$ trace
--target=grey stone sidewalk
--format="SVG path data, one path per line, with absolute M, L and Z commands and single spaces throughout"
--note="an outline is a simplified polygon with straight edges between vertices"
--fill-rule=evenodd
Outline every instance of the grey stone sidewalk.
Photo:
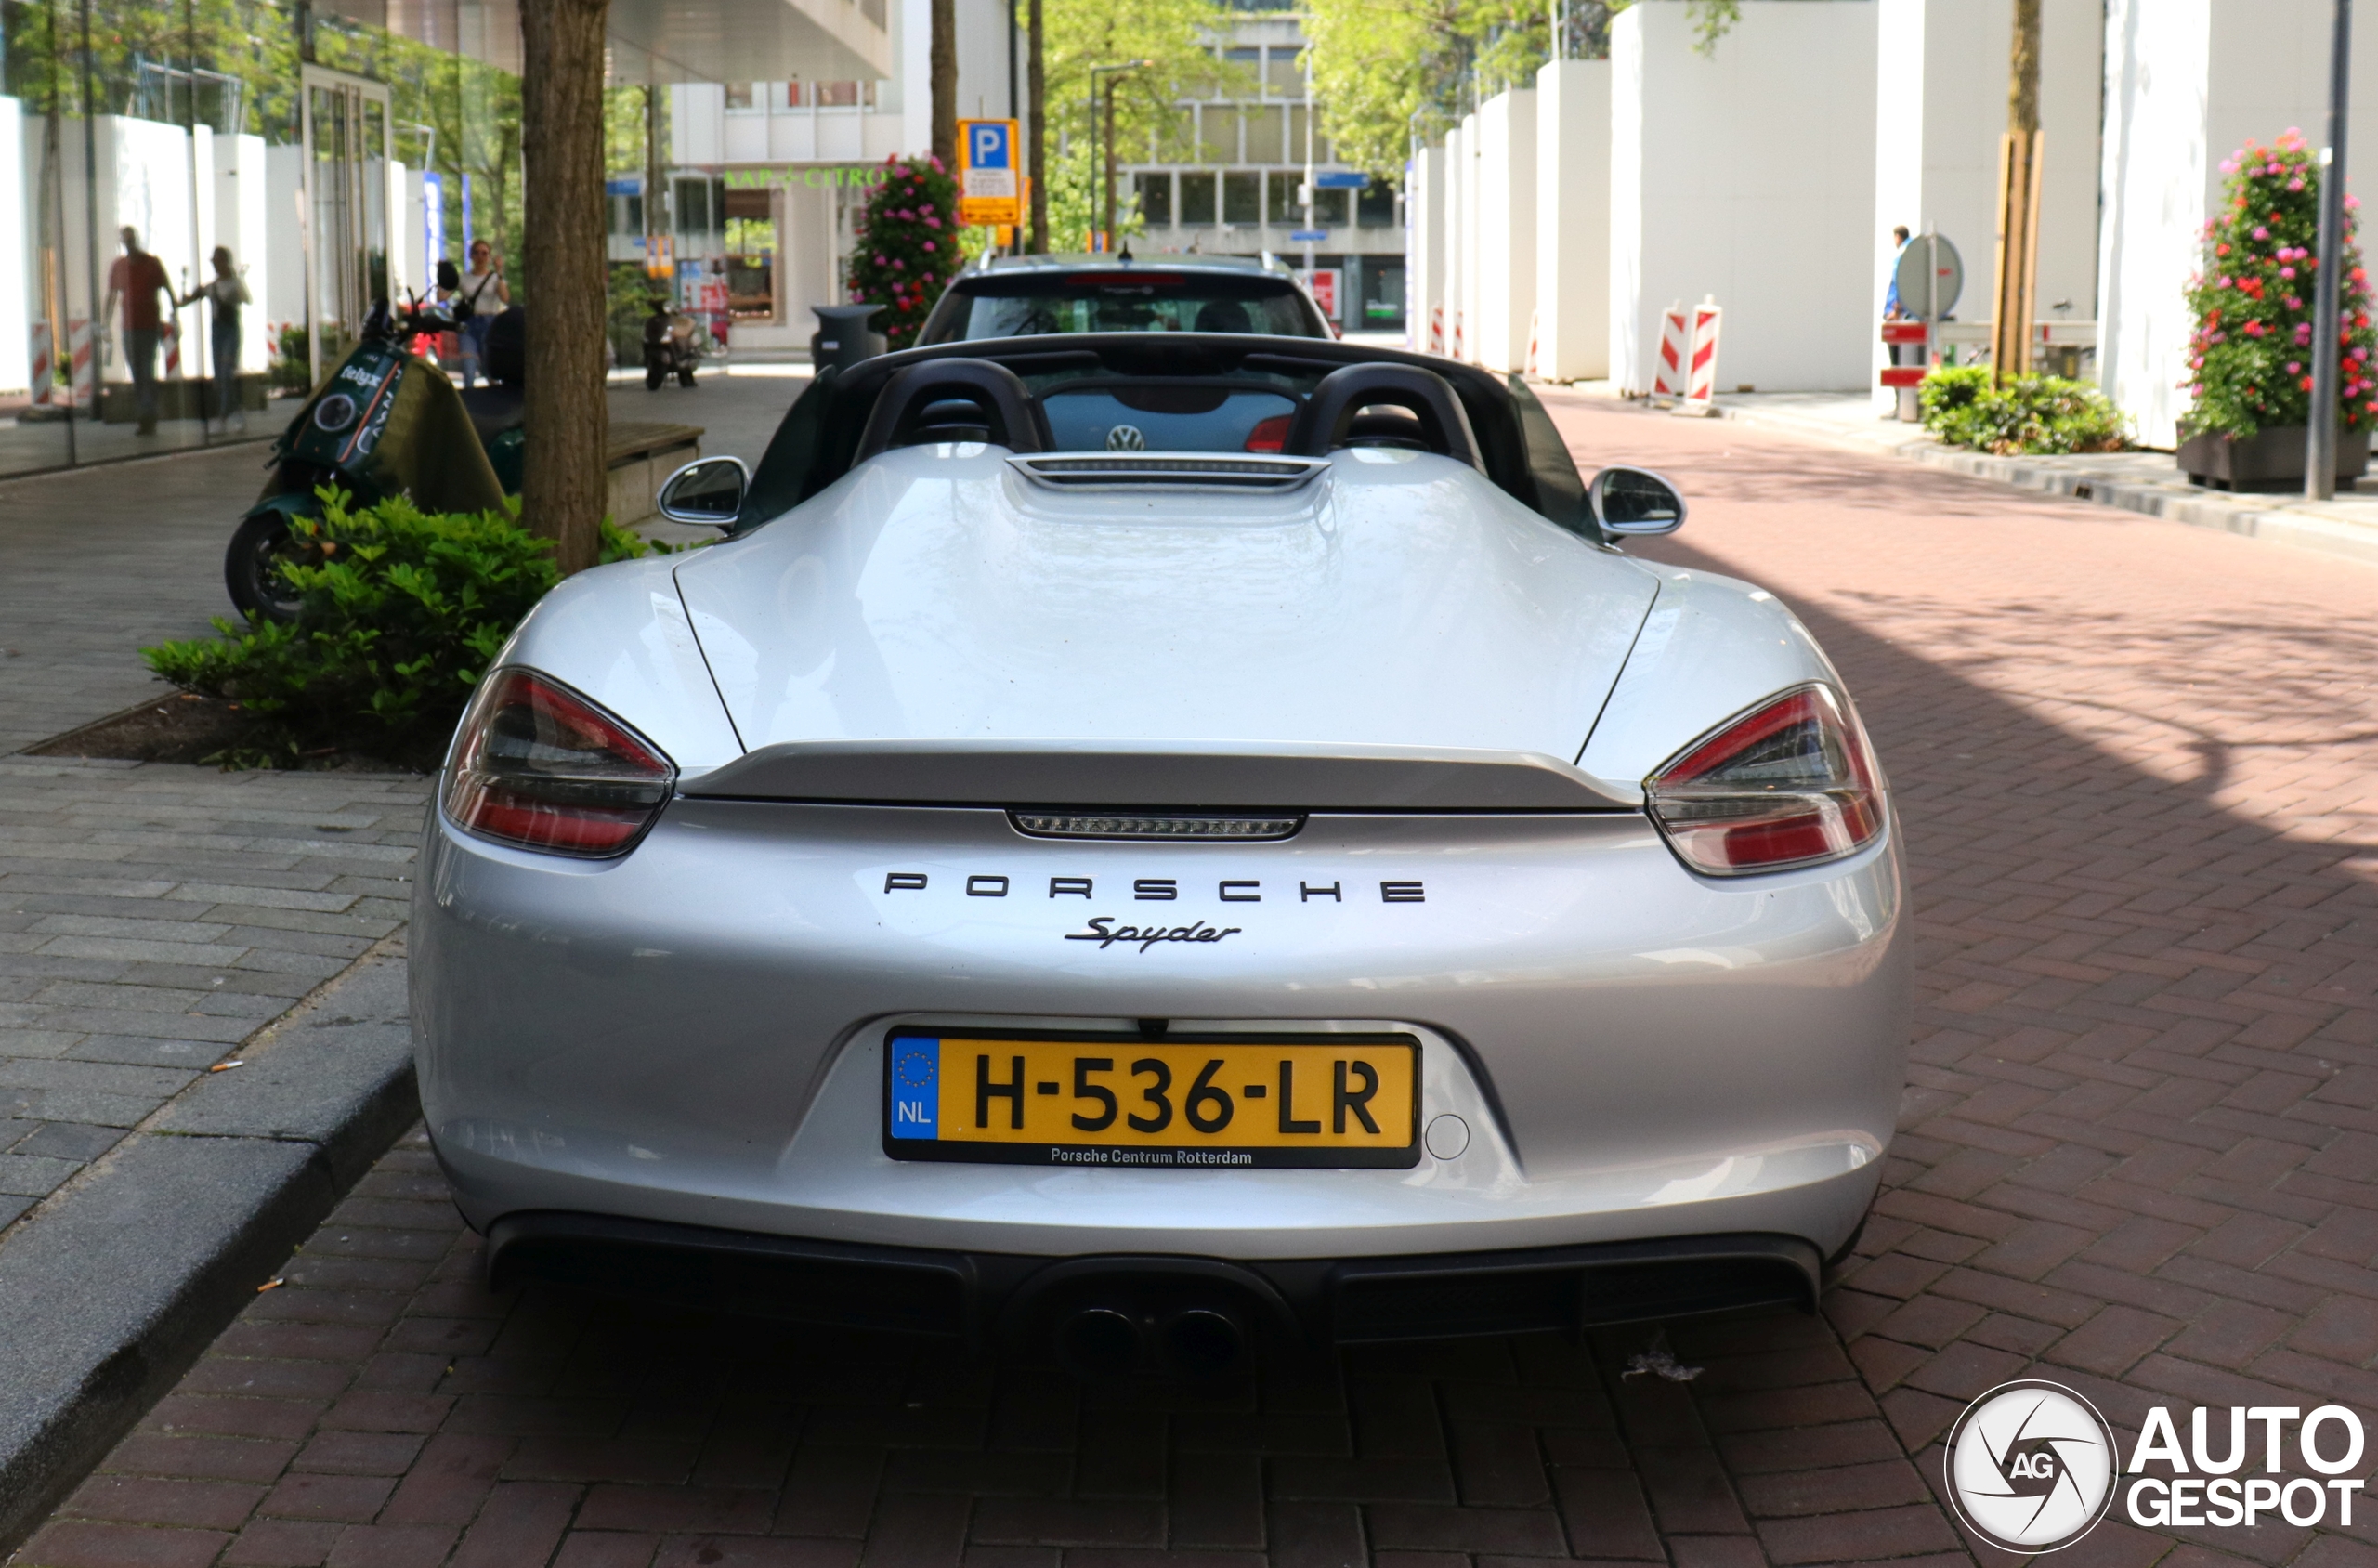
M 216 773 L 214 769 L 19 757 L 0 759 L 0 1248 L 17 1220 L 260 1029 L 401 927 L 427 780 L 403 776 Z
M 2328 503 L 2309 503 L 2291 494 L 2225 492 L 2194 486 L 2179 471 L 2171 453 L 2161 451 L 2005 457 L 1946 446 L 1914 425 L 1878 417 L 1863 393 L 1723 393 L 1714 399 L 1718 416 L 1982 478 L 2169 520 L 2378 564 L 2378 474 L 2365 479 L 2363 490 L 2343 492 Z M 1590 395 L 1616 396 L 1606 383 L 1579 383 L 1572 389 Z

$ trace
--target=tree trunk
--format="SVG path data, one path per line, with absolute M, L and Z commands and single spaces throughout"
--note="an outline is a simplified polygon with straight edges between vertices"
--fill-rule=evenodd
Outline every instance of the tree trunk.
M 2007 133 L 2002 146 L 1992 377 L 1998 385 L 2029 371 L 2032 352 L 2031 327 L 2034 317 L 2038 211 L 2044 150 L 2039 122 L 2040 50 L 2042 34 L 2040 0 L 2014 0 Z
M 1026 98 L 1027 177 L 1029 186 L 1030 254 L 1045 254 L 1049 251 L 1044 142 L 1047 124 L 1044 110 L 1045 58 L 1043 15 L 1043 0 L 1028 0 Z
M 930 78 L 932 153 L 945 171 L 956 171 L 958 71 L 956 41 L 955 0 L 931 0 Z
M 565 576 L 596 564 L 605 507 L 608 419 L 603 358 L 607 289 L 603 97 L 606 0 L 540 0 L 520 7 L 524 49 L 523 100 L 526 327 L 523 521 L 537 535 L 555 541 L 557 565 Z

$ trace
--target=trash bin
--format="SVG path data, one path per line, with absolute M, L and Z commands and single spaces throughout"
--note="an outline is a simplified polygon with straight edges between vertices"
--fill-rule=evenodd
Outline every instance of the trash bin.
M 817 306 L 812 307 L 821 325 L 810 341 L 812 364 L 818 371 L 831 365 L 846 371 L 866 359 L 886 352 L 887 340 L 867 325 L 869 319 L 884 307 L 880 305 L 855 304 L 840 306 Z

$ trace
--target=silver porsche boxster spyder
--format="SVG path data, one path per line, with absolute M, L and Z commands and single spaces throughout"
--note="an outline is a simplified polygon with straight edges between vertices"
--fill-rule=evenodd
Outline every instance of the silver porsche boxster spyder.
M 1325 341 L 1181 333 L 962 341 L 821 373 L 793 404 L 757 469 L 712 459 L 672 478 L 665 509 L 727 530 L 712 547 L 585 571 L 543 600 L 489 670 L 455 738 L 427 830 L 411 943 L 420 1091 L 438 1155 L 497 1279 L 553 1279 L 1057 1355 L 1084 1372 L 1226 1366 L 1251 1348 L 1561 1328 L 1756 1304 L 1809 1304 L 1873 1200 L 1902 1086 L 1911 936 L 1887 785 L 1837 672 L 1785 607 L 1744 581 L 1632 557 L 1621 542 L 1677 527 L 1684 503 L 1660 476 L 1613 465 L 1586 481 L 1527 386 L 1444 360 Z

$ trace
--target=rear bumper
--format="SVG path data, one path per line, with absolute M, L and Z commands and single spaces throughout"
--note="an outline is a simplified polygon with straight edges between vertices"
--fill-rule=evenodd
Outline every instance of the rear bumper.
M 564 862 L 469 841 L 432 814 L 415 893 L 412 1017 L 425 1117 L 465 1217 L 489 1232 L 515 1214 L 570 1214 L 965 1257 L 1210 1257 L 1247 1266 L 1595 1247 L 1690 1235 L 1788 1235 L 1826 1255 L 1849 1236 L 1872 1197 L 1899 1107 L 1907 1023 L 1907 928 L 1896 855 L 1888 840 L 1848 862 L 1729 882 L 1692 877 L 1640 815 L 1316 816 L 1295 839 L 1273 843 L 1153 844 L 1029 841 L 993 809 L 791 805 L 678 800 L 634 853 L 614 862 Z M 1419 1041 L 1419 1123 L 1460 1130 L 1405 1169 L 1119 1169 L 897 1160 L 886 1155 L 886 1037 L 901 1027 L 1128 1030 L 1407 1034 Z M 1085 921 L 1150 919 L 1234 928 L 1228 943 L 1108 946 L 1078 938 Z M 1143 902 L 1143 877 L 1179 896 Z
M 1043 1340 L 1053 1319 L 1091 1300 L 1160 1311 L 1190 1304 L 1220 1307 L 1304 1344 L 1386 1342 L 1585 1327 L 1760 1305 L 1814 1310 L 1823 1260 L 1800 1237 L 1757 1234 L 1705 1235 L 1573 1247 L 1343 1260 L 1274 1260 L 1243 1263 L 1193 1257 L 1117 1255 L 1055 1258 L 855 1245 L 568 1212 L 510 1214 L 490 1230 L 486 1261 L 491 1285 L 540 1281 L 821 1326 L 886 1330 L 961 1340 L 973 1349 L 1027 1348 Z

